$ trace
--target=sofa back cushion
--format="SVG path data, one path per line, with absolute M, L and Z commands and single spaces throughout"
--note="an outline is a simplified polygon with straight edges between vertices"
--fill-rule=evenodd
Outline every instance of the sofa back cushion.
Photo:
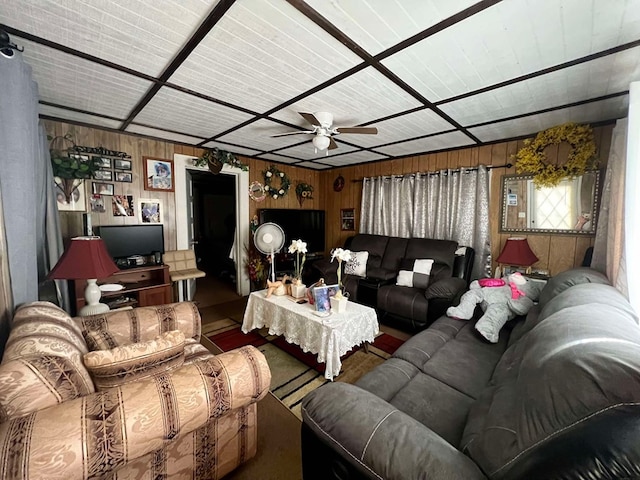
M 407 246 L 409 240 L 405 238 L 394 237 L 390 237 L 382 260 L 381 267 L 386 270 L 397 274 L 401 267 L 401 263 L 405 258 Z
M 593 283 L 611 285 L 606 276 L 596 270 L 586 267 L 581 267 L 562 272 L 549 279 L 540 294 L 539 299 L 540 306 L 543 307 L 554 297 L 568 288 L 575 285 L 587 283 Z
M 21 306 L 16 310 L 0 367 L 0 416 L 3 420 L 22 415 L 91 393 L 95 391 L 92 380 L 82 361 L 82 355 L 88 351 L 80 330 L 68 314 L 51 302 L 34 302 Z
M 405 257 L 408 259 L 422 259 L 426 258 L 435 260 L 431 272 L 431 282 L 437 281 L 443 278 L 447 278 L 452 276 L 454 262 L 457 245 L 456 241 L 417 238 L 413 238 L 408 241 Z
M 90 350 L 109 349 L 128 344 L 148 341 L 163 333 L 174 330 L 179 330 L 184 333 L 185 337 L 200 341 L 201 329 L 201 318 L 196 305 L 192 302 L 179 302 L 159 306 L 141 307 L 130 310 L 111 312 L 104 314 L 75 318 L 82 330 Z
M 588 303 L 563 308 L 541 320 L 536 327 L 507 349 L 496 367 L 490 384 L 471 408 L 461 444 L 462 449 L 492 478 L 558 478 L 571 471 L 571 478 L 589 478 L 592 467 L 608 478 L 630 471 L 640 462 L 640 433 L 636 427 L 640 417 L 640 328 L 626 307 L 614 308 L 607 304 Z M 591 293 L 608 290 L 604 285 L 596 286 Z M 553 458 L 552 462 L 544 463 L 544 458 Z
M 369 255 L 367 261 L 367 272 L 371 267 L 376 268 L 380 268 L 382 264 L 382 260 L 387 244 L 389 237 L 379 235 L 363 234 L 359 234 L 353 237 L 349 246 L 349 250 L 354 251 L 368 251 Z

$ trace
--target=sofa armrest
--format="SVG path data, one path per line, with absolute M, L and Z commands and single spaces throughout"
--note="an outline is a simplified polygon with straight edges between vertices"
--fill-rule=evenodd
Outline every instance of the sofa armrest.
M 425 292 L 425 298 L 428 300 L 436 298 L 451 300 L 453 300 L 466 290 L 467 284 L 465 279 L 454 277 L 449 277 L 437 281 L 430 285 Z
M 88 331 L 105 331 L 110 334 L 103 340 L 112 348 L 119 346 L 151 340 L 162 333 L 173 330 L 180 330 L 186 337 L 199 341 L 201 334 L 201 319 L 199 311 L 195 303 L 186 301 L 169 304 L 136 308 L 129 310 L 108 312 L 101 314 L 83 317 L 74 317 L 74 321 L 79 325 L 86 340 Z
M 267 393 L 270 383 L 270 372 L 265 357 L 255 347 L 245 347 L 181 367 L 171 372 L 98 392 L 5 422 L 0 425 L 0 444 L 4 446 L 0 459 L 0 478 L 26 479 L 31 478 L 102 478 L 132 460 L 159 449 L 176 437 L 194 430 L 232 410 L 257 402 Z
M 335 472 L 348 471 L 362 478 L 439 478 L 469 480 L 486 478 L 471 459 L 456 449 L 434 432 L 382 399 L 354 385 L 337 382 L 319 388 L 306 396 L 302 406 L 303 421 L 306 429 L 311 431 L 311 435 L 303 435 L 303 471 L 305 480 L 340 478 Z M 310 439 L 315 437 L 321 445 L 328 446 L 334 455 L 331 460 L 325 455 L 307 455 Z

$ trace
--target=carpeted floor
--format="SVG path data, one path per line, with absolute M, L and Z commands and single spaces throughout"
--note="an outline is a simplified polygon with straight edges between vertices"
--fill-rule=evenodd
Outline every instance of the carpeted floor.
M 258 450 L 256 456 L 228 475 L 224 480 L 302 480 L 302 470 L 300 438 L 300 402 L 307 393 L 327 382 L 323 375 L 323 365 L 317 363 L 314 355 L 306 354 L 299 348 L 276 336 L 270 336 L 266 330 L 249 332 L 246 336 L 240 329 L 248 297 L 239 297 L 229 285 L 225 285 L 215 279 L 198 279 L 197 291 L 194 299 L 197 303 L 202 317 L 202 343 L 214 353 L 234 348 L 241 345 L 253 344 L 265 354 L 272 373 L 271 392 L 258 403 Z M 343 358 L 341 374 L 334 380 L 352 383 L 383 361 L 411 335 L 380 325 L 382 332 L 369 348 L 369 353 L 356 349 Z M 213 337 L 219 345 L 212 343 L 208 337 Z
M 301 419 L 301 402 L 306 394 L 329 381 L 324 378 L 325 364 L 317 362 L 316 355 L 304 352 L 296 345 L 288 343 L 283 337 L 269 335 L 267 328 L 245 334 L 240 330 L 246 299 L 234 302 L 230 305 L 226 304 L 200 309 L 203 316 L 203 332 L 221 351 L 228 351 L 244 345 L 253 345 L 265 355 L 271 369 L 272 377 L 270 389 L 273 394 L 292 410 L 297 417 Z M 361 347 L 356 347 L 342 358 L 342 367 L 340 375 L 336 377 L 335 381 L 354 383 L 363 375 L 384 361 L 406 340 L 388 333 L 381 332 L 373 344 L 369 346 L 367 354 Z

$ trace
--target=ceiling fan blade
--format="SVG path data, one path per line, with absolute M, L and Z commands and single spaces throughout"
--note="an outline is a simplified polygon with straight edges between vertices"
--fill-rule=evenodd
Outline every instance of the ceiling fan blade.
M 329 141 L 330 141 L 328 148 L 328 150 L 330 150 L 338 148 L 338 146 L 334 139 L 331 137 L 329 137 Z
M 316 126 L 320 126 L 321 124 L 320 120 L 317 119 L 314 114 L 310 113 L 302 112 L 298 112 L 306 121 L 312 125 Z
M 376 127 L 340 127 L 336 128 L 337 133 L 348 134 L 377 134 L 378 132 Z
M 278 137 L 290 135 L 301 134 L 310 134 L 315 132 L 313 131 L 297 131 L 293 132 L 289 132 L 278 134 L 271 135 L 272 139 L 274 137 Z

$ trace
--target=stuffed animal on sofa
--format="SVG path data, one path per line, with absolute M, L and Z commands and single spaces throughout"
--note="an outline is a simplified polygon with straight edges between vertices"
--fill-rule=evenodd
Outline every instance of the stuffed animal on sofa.
M 534 282 L 529 281 L 519 273 L 515 273 L 500 279 L 482 279 L 471 282 L 470 289 L 461 298 L 459 305 L 455 307 L 449 307 L 446 312 L 448 317 L 467 320 L 471 318 L 477 304 L 480 304 L 484 314 L 476 323 L 475 328 L 484 338 L 493 343 L 498 343 L 500 329 L 510 320 L 519 315 L 526 315 L 537 300 L 540 292 L 540 286 Z

